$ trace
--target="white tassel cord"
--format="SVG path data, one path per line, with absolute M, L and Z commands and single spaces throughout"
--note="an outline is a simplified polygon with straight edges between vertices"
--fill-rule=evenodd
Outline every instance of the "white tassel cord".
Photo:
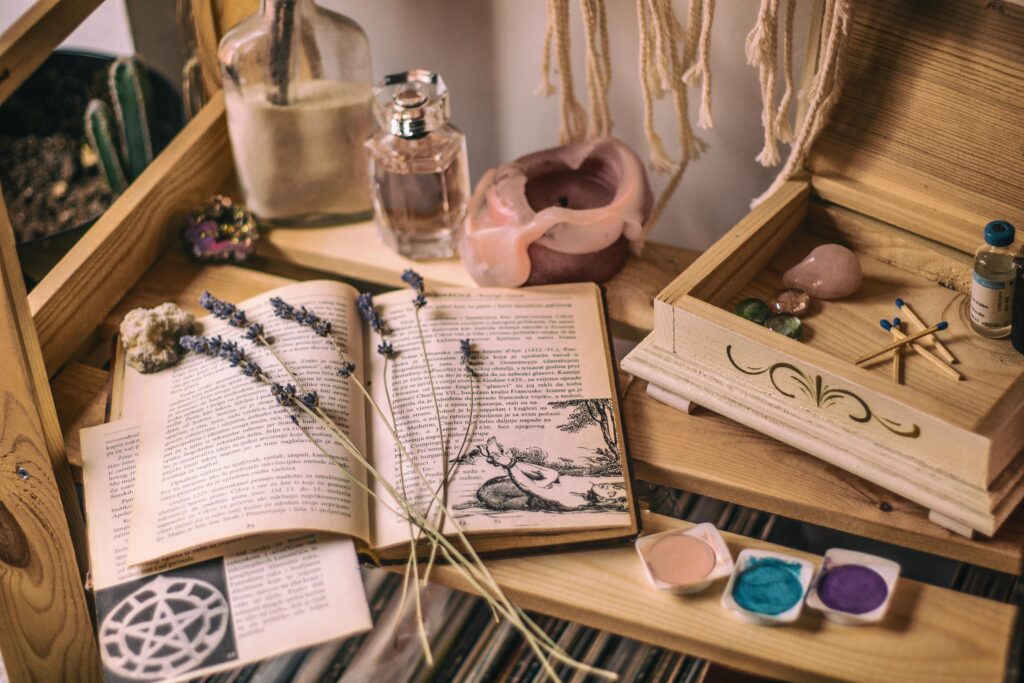
M 753 201 L 752 206 L 757 206 L 803 168 L 804 161 L 811 146 L 823 129 L 838 99 L 842 84 L 842 56 L 848 41 L 853 9 L 851 0 L 829 0 L 826 4 L 819 47 L 818 65 L 807 94 L 808 102 L 806 114 L 794 141 L 790 154 L 784 166 L 767 191 Z
M 762 124 L 764 131 L 764 147 L 755 159 L 764 166 L 771 166 L 780 162 L 775 129 L 775 110 L 774 98 L 777 63 L 777 25 L 779 0 L 762 0 L 756 24 L 746 39 L 746 55 L 748 64 L 759 68 L 759 75 L 762 105 Z

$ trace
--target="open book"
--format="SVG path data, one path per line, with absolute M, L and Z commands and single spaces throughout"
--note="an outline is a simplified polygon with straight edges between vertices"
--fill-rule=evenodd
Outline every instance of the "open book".
M 366 471 L 324 427 L 300 413 L 297 426 L 264 385 L 244 376 L 223 360 L 190 354 L 170 370 L 146 376 L 117 362 L 111 415 L 130 417 L 140 424 L 140 451 L 128 548 L 128 564 L 143 563 L 214 542 L 270 532 L 333 532 L 352 536 L 360 549 L 386 561 L 407 557 L 411 530 L 386 490 L 390 484 L 421 509 L 436 515 L 443 497 L 452 516 L 480 553 L 630 537 L 638 531 L 600 290 L 590 283 L 511 290 L 483 289 L 434 291 L 420 314 L 423 338 L 421 343 L 410 290 L 398 290 L 375 298 L 397 355 L 387 359 L 377 352 L 378 339 L 358 314 L 356 289 L 335 281 L 312 281 L 283 287 L 238 304 L 252 322 L 263 323 L 274 350 L 295 376 L 291 379 L 267 348 L 245 343 L 242 331 L 212 317 L 201 318 L 202 334 L 237 340 L 275 381 L 318 392 L 320 404 L 363 453 L 378 476 Z M 305 306 L 333 324 L 333 344 L 292 321 L 275 318 L 269 300 L 275 296 L 297 307 Z M 339 376 L 343 356 L 356 364 L 355 375 L 365 384 L 381 411 L 374 410 L 351 380 Z M 460 339 L 472 340 L 474 375 L 461 362 Z M 445 455 L 452 473 L 446 492 L 440 488 Z M 388 425 L 393 423 L 409 457 L 401 456 Z M 425 346 L 436 391 L 436 410 L 424 357 Z M 445 535 L 456 530 L 446 521 Z

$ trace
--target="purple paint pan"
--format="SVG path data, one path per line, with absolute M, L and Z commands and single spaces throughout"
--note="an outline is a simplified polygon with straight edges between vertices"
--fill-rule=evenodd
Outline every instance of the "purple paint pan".
M 810 607 L 824 613 L 827 618 L 836 622 L 851 625 L 875 623 L 881 620 L 887 611 L 900 573 L 900 567 L 898 563 L 873 555 L 833 547 L 826 552 L 821 568 L 808 595 L 806 603 Z

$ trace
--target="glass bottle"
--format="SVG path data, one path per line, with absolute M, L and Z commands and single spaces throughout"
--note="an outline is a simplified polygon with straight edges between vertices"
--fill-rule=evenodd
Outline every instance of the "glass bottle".
M 1006 337 L 1010 332 L 1013 306 L 1014 282 L 1016 275 L 1015 253 L 1011 248 L 1015 235 L 1014 226 L 1006 221 L 992 221 L 985 226 L 984 233 L 985 243 L 976 251 L 973 271 L 969 315 L 974 331 L 983 337 L 994 338 Z
M 388 76 L 374 88 L 377 115 L 382 128 L 367 141 L 373 187 L 373 203 L 379 232 L 383 241 L 404 256 L 418 260 L 454 257 L 470 191 L 470 185 L 465 136 L 449 122 L 450 110 L 447 88 L 440 76 L 425 70 L 412 70 Z
M 364 142 L 375 129 L 372 110 L 372 78 L 369 43 L 363 30 L 352 20 L 317 6 L 312 0 L 261 0 L 259 12 L 231 29 L 220 42 L 218 56 L 222 69 L 229 134 L 238 177 L 245 202 L 261 224 L 298 226 L 336 223 L 368 218 L 372 210 Z

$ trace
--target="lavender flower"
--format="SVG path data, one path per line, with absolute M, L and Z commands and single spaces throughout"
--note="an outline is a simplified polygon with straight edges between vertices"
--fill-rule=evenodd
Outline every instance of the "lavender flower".
M 277 402 L 284 407 L 292 407 L 292 400 L 296 394 L 296 389 L 293 384 L 282 385 L 274 382 L 271 386 L 271 393 Z
M 427 301 L 425 296 L 422 292 L 413 299 L 413 305 L 418 309 L 419 309 L 427 305 Z
M 247 329 L 245 334 L 245 338 L 257 344 L 263 344 L 266 339 L 263 325 L 259 323 L 251 323 Z
M 411 269 L 406 269 L 401 276 L 401 280 L 411 287 L 415 291 L 420 295 L 424 294 L 424 280 L 420 275 Z
M 205 309 L 209 311 L 217 318 L 223 320 L 227 320 L 229 325 L 240 328 L 246 327 L 248 323 L 245 313 L 232 303 L 221 300 L 211 295 L 208 291 L 204 291 L 200 297 L 199 303 Z
M 468 374 L 476 376 L 476 371 L 473 367 L 474 359 L 474 352 L 471 341 L 469 338 L 460 340 L 459 345 L 460 361 Z
M 185 350 L 228 361 L 231 367 L 238 367 L 244 376 L 260 378 L 266 377 L 263 370 L 255 361 L 250 360 L 236 342 L 224 341 L 219 335 L 215 337 L 209 337 L 194 335 L 186 335 L 179 339 L 180 346 Z
M 338 372 L 339 375 L 345 378 L 347 378 L 353 375 L 356 369 L 356 365 L 353 363 L 348 361 L 344 361 L 342 365 Z
M 317 408 L 319 404 L 319 398 L 316 391 L 311 391 L 303 395 L 299 399 L 303 405 L 310 410 L 313 410 Z
M 278 297 L 274 297 L 269 301 L 274 309 L 275 316 L 287 320 L 291 320 L 312 329 L 318 336 L 326 337 L 331 333 L 332 327 L 330 322 L 322 319 L 311 310 L 303 306 L 297 309 L 292 305 L 287 303 Z
M 373 295 L 368 292 L 362 292 L 357 299 L 357 307 L 363 320 L 370 325 L 371 329 L 379 334 L 385 334 L 385 326 L 384 321 L 374 306 L 373 301 Z
M 386 358 L 393 358 L 396 354 L 395 350 L 393 346 L 390 342 L 386 340 L 382 340 L 377 347 L 377 353 Z

